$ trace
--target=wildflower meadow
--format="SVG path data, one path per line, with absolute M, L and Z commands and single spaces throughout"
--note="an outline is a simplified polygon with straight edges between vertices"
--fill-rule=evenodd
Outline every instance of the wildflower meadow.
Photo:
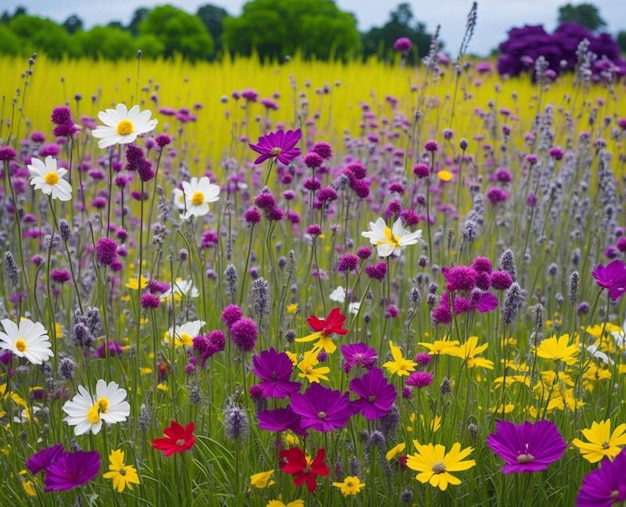
M 607 506 L 626 503 L 625 311 L 626 271 L 626 106 L 624 80 L 608 71 L 591 79 L 583 53 L 574 74 L 548 75 L 539 58 L 533 77 L 500 78 L 489 61 L 429 59 L 418 68 L 406 64 L 401 40 L 395 62 L 333 63 L 301 60 L 262 64 L 255 58 L 193 64 L 182 60 L 103 61 L 0 57 L 0 163 L 3 169 L 0 239 L 4 264 L 0 272 L 0 504 L 7 506 L 534 506 Z

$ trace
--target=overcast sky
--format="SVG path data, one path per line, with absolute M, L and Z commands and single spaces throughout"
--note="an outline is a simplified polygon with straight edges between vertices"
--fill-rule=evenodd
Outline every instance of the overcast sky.
M 138 7 L 151 7 L 169 3 L 194 14 L 200 5 L 211 4 L 223 7 L 232 15 L 239 15 L 246 0 L 181 0 L 168 2 L 160 0 L 16 0 L 0 0 L 0 9 L 12 12 L 18 4 L 26 7 L 29 13 L 50 18 L 61 23 L 71 14 L 77 14 L 88 28 L 97 24 L 104 25 L 113 20 L 127 24 Z M 555 29 L 558 7 L 567 3 L 583 3 L 575 0 L 478 0 L 478 24 L 469 48 L 470 53 L 486 54 L 506 38 L 508 28 L 525 24 L 542 24 L 549 30 Z M 457 52 L 465 27 L 466 17 L 473 0 L 406 0 L 411 6 L 416 19 L 425 23 L 430 34 L 440 24 L 442 37 L 447 51 L 453 54 Z M 389 19 L 389 13 L 404 0 L 334 0 L 342 10 L 355 13 L 361 31 L 374 26 L 381 26 Z M 626 0 L 586 0 L 598 7 L 601 15 L 608 24 L 607 31 L 613 34 L 620 30 L 626 30 Z

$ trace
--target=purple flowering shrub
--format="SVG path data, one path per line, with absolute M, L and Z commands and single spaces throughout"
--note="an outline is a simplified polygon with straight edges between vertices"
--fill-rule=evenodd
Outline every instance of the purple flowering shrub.
M 596 36 L 584 27 L 575 23 L 563 23 L 550 35 L 542 25 L 526 25 L 520 28 L 513 28 L 508 32 L 509 38 L 499 45 L 500 54 L 497 64 L 497 69 L 500 75 L 517 76 L 525 72 L 534 70 L 534 64 L 540 56 L 544 57 L 548 64 L 548 68 L 556 74 L 575 70 L 578 62 L 577 50 L 580 43 L 586 38 L 589 42 L 588 51 L 596 55 L 596 59 L 592 65 L 591 69 L 595 76 L 604 71 L 609 70 L 620 76 L 626 74 L 626 62 L 620 58 L 619 46 L 607 32 Z

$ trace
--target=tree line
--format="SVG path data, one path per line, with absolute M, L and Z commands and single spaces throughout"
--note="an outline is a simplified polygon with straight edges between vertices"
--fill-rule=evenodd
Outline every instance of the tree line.
M 244 4 L 241 16 L 232 16 L 223 8 L 210 4 L 202 5 L 194 15 L 172 5 L 136 9 L 128 24 L 117 21 L 87 29 L 78 15 L 71 15 L 62 24 L 28 13 L 25 7 L 18 7 L 13 13 L 5 12 L 0 16 L 0 54 L 29 56 L 34 51 L 44 53 L 53 58 L 80 57 L 115 59 L 134 57 L 139 48 L 145 57 L 170 57 L 180 55 L 192 61 L 217 59 L 227 53 L 246 56 L 257 54 L 264 60 L 280 61 L 297 53 L 308 59 L 337 59 L 344 60 L 375 55 L 385 59 L 391 56 L 394 42 L 401 37 L 409 37 L 414 45 L 408 57 L 411 62 L 428 54 L 431 37 L 424 24 L 415 19 L 409 4 L 401 3 L 390 13 L 387 23 L 362 33 L 357 30 L 357 21 L 353 14 L 340 10 L 333 0 L 253 0 Z

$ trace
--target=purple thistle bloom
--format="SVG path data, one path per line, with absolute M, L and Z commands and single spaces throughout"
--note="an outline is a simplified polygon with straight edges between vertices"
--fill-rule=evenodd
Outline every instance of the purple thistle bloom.
M 432 382 L 434 377 L 431 373 L 424 371 L 413 372 L 406 380 L 406 385 L 408 386 L 421 388 L 429 386 Z M 430 359 L 431 356 L 427 354 Z
M 387 265 L 385 261 L 381 261 L 374 264 L 368 265 L 364 268 L 366 273 L 371 279 L 375 279 L 381 281 L 384 279 L 387 273 Z
M 260 354 L 253 356 L 254 367 L 253 372 L 262 382 L 256 385 L 262 388 L 262 393 L 265 398 L 286 398 L 299 391 L 301 384 L 290 380 L 293 369 L 293 364 L 285 352 L 277 352 L 273 347 L 268 350 L 261 351 Z
M 540 420 L 534 423 L 526 421 L 519 425 L 506 421 L 497 421 L 496 432 L 487 436 L 487 444 L 494 452 L 504 460 L 506 464 L 502 469 L 503 474 L 512 473 L 535 472 L 547 470 L 549 464 L 560 459 L 567 448 L 567 443 L 559 432 L 556 425 L 552 422 L 545 420 Z
M 314 383 L 302 394 L 298 393 L 293 395 L 291 399 L 291 405 L 293 412 L 301 416 L 303 428 L 311 428 L 320 432 L 332 431 L 342 428 L 346 425 L 352 413 L 349 401 L 349 394 L 321 386 L 319 383 Z
M 26 462 L 26 466 L 33 476 L 43 470 L 46 470 L 57 458 L 63 451 L 63 444 L 58 444 L 51 447 L 41 450 L 29 458 Z
M 221 317 L 223 321 L 229 329 L 233 326 L 232 325 L 243 317 L 243 312 L 240 307 L 234 304 L 230 304 L 222 311 Z
M 465 266 L 457 266 L 450 268 L 442 267 L 442 273 L 446 279 L 446 289 L 451 292 L 456 291 L 470 291 L 475 287 L 477 275 L 476 271 L 473 268 Z
M 287 165 L 295 158 L 300 155 L 301 151 L 296 146 L 301 137 L 301 129 L 284 131 L 280 130 L 260 137 L 257 144 L 248 144 L 252 150 L 260 154 L 260 155 L 254 162 L 255 165 L 262 164 L 266 159 L 277 158 L 282 164 Z
M 87 483 L 96 477 L 100 471 L 101 463 L 100 454 L 96 451 L 78 452 L 74 453 L 64 452 L 59 455 L 56 460 L 52 462 L 46 470 L 46 475 L 44 481 L 45 487 L 44 492 L 69 490 Z
M 343 364 L 343 369 L 345 373 L 349 373 L 352 368 L 363 368 L 368 370 L 374 367 L 378 359 L 377 353 L 375 349 L 363 343 L 358 343 L 354 344 L 342 345 L 339 347 L 344 359 Z
M 622 260 L 616 259 L 606 266 L 599 264 L 592 273 L 599 287 L 608 289 L 610 297 L 614 301 L 618 300 L 626 292 L 626 265 Z
M 110 357 L 116 356 L 122 353 L 123 351 L 122 345 L 113 340 L 108 340 L 109 354 Z M 94 351 L 94 358 L 101 358 L 106 357 L 106 348 L 105 350 L 106 343 L 103 343 L 99 348 Z
M 299 435 L 303 436 L 307 435 L 307 431 L 302 425 L 301 417 L 293 411 L 291 407 L 287 406 L 286 408 L 281 408 L 270 410 L 261 411 L 257 415 L 260 428 L 267 431 L 274 431 L 278 432 L 290 430 Z
M 96 244 L 96 256 L 99 263 L 104 266 L 111 265 L 113 261 L 117 260 L 117 248 L 118 246 L 116 241 L 110 238 L 99 238 Z
M 626 450 L 622 450 L 612 461 L 606 459 L 602 462 L 601 467 L 589 473 L 583 480 L 577 499 L 576 507 L 608 507 L 626 501 Z
M 251 319 L 244 317 L 232 324 L 230 328 L 231 337 L 236 346 L 243 352 L 249 352 L 254 349 L 258 336 L 258 328 L 255 322 Z
M 411 40 L 406 37 L 400 37 L 395 41 L 393 46 L 395 51 L 404 53 L 408 52 L 412 48 L 412 44 Z
M 353 393 L 357 394 L 360 398 L 351 402 L 354 413 L 360 412 L 366 419 L 375 420 L 388 414 L 395 401 L 397 394 L 395 387 L 389 383 L 380 368 L 376 368 L 371 370 L 363 376 L 359 378 L 352 379 L 350 383 L 350 389 Z

